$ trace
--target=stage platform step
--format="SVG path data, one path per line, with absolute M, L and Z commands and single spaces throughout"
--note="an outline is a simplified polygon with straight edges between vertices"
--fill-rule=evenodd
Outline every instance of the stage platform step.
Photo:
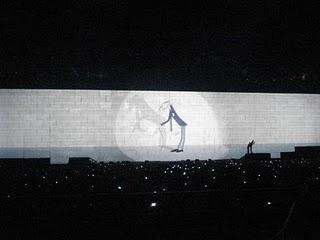
M 49 166 L 50 164 L 50 158 L 0 158 L 0 165 L 2 165 L 10 167 L 10 166 L 15 167 L 21 167 L 25 166 L 40 167 Z
M 297 157 L 296 152 L 281 152 L 280 154 L 280 158 L 283 159 L 295 159 Z
M 295 148 L 295 152 L 297 157 L 304 157 L 311 158 L 320 157 L 320 146 L 296 146 Z
M 88 157 L 73 157 L 69 158 L 68 166 L 69 165 L 70 166 L 77 167 L 81 167 L 89 165 L 91 163 L 95 162 L 97 161 L 93 159 Z
M 254 153 L 250 154 L 246 154 L 239 159 L 243 160 L 270 160 L 271 158 L 271 154 L 269 153 Z

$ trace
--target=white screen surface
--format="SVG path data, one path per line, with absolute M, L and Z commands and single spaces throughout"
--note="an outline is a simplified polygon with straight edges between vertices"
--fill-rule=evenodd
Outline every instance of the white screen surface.
M 245 152 L 246 145 L 252 138 L 256 141 L 255 151 L 271 152 L 275 154 L 279 151 L 288 151 L 293 150 L 294 145 L 320 144 L 320 95 L 304 94 L 229 93 L 199 92 L 129 91 L 65 90 L 15 90 L 1 89 L 0 94 L 0 157 L 50 157 L 53 162 L 64 162 L 70 157 L 90 157 L 100 160 L 108 161 L 131 160 L 135 161 L 152 160 L 166 161 L 171 160 L 194 159 L 213 159 L 239 157 Z M 170 127 L 170 121 L 161 126 L 170 116 L 170 104 L 181 120 L 185 123 L 183 152 L 170 152 L 178 147 L 182 137 L 182 123 L 171 117 L 172 131 Z

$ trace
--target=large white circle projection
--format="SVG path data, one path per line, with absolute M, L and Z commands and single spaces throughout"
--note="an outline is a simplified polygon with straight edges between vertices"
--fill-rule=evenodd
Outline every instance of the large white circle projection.
M 176 113 L 187 125 L 185 128 L 185 138 L 184 153 L 193 154 L 189 151 L 195 151 L 195 146 L 206 146 L 218 144 L 219 138 L 217 130 L 216 122 L 212 107 L 201 97 L 199 93 L 189 92 L 130 92 L 121 104 L 118 111 L 116 119 L 116 129 L 115 134 L 117 145 L 121 151 L 131 159 L 135 160 L 158 159 L 165 154 L 169 154 L 171 150 L 177 148 L 181 138 L 181 126 L 172 118 L 172 128 L 170 128 L 170 121 L 163 126 L 159 125 L 169 119 L 170 103 L 174 108 Z

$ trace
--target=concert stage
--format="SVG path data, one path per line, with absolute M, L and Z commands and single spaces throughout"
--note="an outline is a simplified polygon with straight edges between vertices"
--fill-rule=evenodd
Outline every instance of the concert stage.
M 238 159 L 246 153 L 246 145 L 224 145 L 212 146 L 185 146 L 184 152 L 170 152 L 175 146 L 169 146 L 165 148 L 147 146 L 138 148 L 134 147 L 119 148 L 117 147 L 100 147 L 64 148 L 0 148 L 0 158 L 50 158 L 52 163 L 68 163 L 69 158 L 91 158 L 100 161 L 143 161 L 147 160 L 152 161 L 171 161 L 184 160 L 188 159 L 193 160 L 197 159 L 204 160 L 210 159 L 214 160 L 225 159 Z M 285 151 L 291 152 L 296 146 L 301 144 L 286 144 L 282 145 L 276 144 L 268 144 L 264 145 L 256 144 L 254 147 L 254 153 L 261 153 L 266 152 L 271 154 L 271 158 L 280 158 L 280 152 Z

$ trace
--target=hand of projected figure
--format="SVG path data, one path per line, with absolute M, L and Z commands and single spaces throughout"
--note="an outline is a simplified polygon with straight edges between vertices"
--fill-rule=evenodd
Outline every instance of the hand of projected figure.
M 169 113 L 168 119 L 165 121 L 161 123 L 161 127 L 162 126 L 169 122 L 170 120 L 170 131 L 172 131 L 172 120 L 171 120 L 173 115 L 171 111 Z

